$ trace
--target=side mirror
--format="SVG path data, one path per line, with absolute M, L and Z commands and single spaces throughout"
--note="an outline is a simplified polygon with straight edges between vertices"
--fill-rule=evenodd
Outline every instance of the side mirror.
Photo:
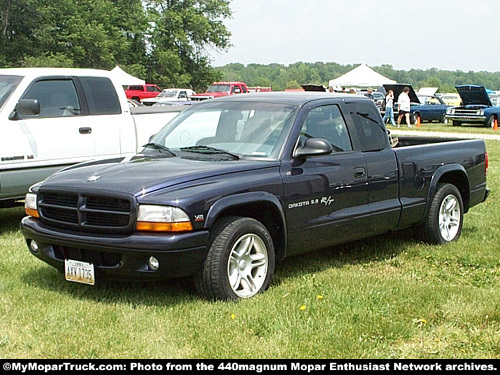
M 35 99 L 20 99 L 16 106 L 14 110 L 9 116 L 9 120 L 18 120 L 25 116 L 35 116 L 40 114 L 40 103 Z
M 304 146 L 297 148 L 294 153 L 294 158 L 305 158 L 311 156 L 315 156 L 328 155 L 333 152 L 333 147 L 330 142 L 322 138 L 310 138 L 305 141 Z

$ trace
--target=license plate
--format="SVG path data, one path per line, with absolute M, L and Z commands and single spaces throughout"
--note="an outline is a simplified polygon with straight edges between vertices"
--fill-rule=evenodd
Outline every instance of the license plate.
M 65 279 L 68 281 L 76 282 L 91 285 L 95 285 L 95 279 L 94 268 L 93 264 L 74 260 L 66 259 L 65 262 Z

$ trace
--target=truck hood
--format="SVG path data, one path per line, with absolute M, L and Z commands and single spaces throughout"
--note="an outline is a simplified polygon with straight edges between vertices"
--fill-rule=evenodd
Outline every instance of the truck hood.
M 473 85 L 461 85 L 459 86 L 455 86 L 463 102 L 464 106 L 471 105 L 479 105 L 492 106 L 490 99 L 484 87 L 485 86 Z
M 83 163 L 58 172 L 51 176 L 42 183 L 41 188 L 87 191 L 109 191 L 132 194 L 136 196 L 145 195 L 163 189 L 185 183 L 200 181 L 207 178 L 228 174 L 279 166 L 279 161 L 231 160 L 223 161 L 199 160 L 177 157 L 155 158 L 140 155 L 131 158 L 119 159 L 112 159 L 95 162 Z
M 415 103 L 420 104 L 420 101 L 412 86 L 409 84 L 384 84 L 383 86 L 386 91 L 393 90 L 394 94 L 394 101 L 396 102 L 399 96 L 403 91 L 404 87 L 407 86 L 410 90 L 408 94 L 410 98 L 411 103 Z

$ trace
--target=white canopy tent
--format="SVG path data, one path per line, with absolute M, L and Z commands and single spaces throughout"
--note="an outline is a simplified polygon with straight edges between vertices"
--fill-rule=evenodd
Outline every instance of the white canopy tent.
M 122 86 L 135 85 L 145 84 L 145 81 L 131 75 L 122 70 L 119 66 L 116 66 L 115 68 L 111 70 L 111 72 L 113 76 Z
M 394 84 L 397 82 L 390 79 L 376 72 L 369 67 L 365 64 L 362 64 L 345 74 L 335 79 L 329 80 L 329 86 L 332 87 L 340 86 L 369 87 L 376 87 L 381 86 L 384 84 Z

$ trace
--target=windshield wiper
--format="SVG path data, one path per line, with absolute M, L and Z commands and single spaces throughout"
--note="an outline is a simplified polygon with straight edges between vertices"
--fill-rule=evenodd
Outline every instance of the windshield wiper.
M 152 142 L 150 142 L 142 146 L 145 147 L 151 147 L 162 151 L 166 151 L 172 155 L 172 156 L 176 156 L 169 148 L 165 146 L 158 143 Z
M 225 154 L 239 160 L 240 158 L 239 156 L 226 150 L 208 146 L 202 145 L 198 145 L 194 146 L 186 147 L 181 148 L 181 150 L 191 152 L 196 152 L 210 154 Z

